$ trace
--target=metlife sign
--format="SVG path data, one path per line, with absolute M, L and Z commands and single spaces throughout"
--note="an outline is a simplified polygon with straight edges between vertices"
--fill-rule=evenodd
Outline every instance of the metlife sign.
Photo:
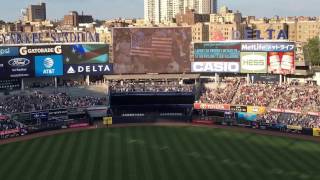
M 63 74 L 63 59 L 62 55 L 50 55 L 46 56 L 35 56 L 35 73 L 36 77 L 45 77 L 58 76 L 62 76 Z
M 113 73 L 113 65 L 111 64 L 72 64 L 65 64 L 64 67 L 64 74 L 67 75 L 74 75 L 78 74 L 89 75 L 102 75 L 109 74 Z
M 292 42 L 256 42 L 247 42 L 245 43 L 241 43 L 241 52 L 291 52 L 295 50 L 295 44 Z
M 201 73 L 239 73 L 240 71 L 240 63 L 238 62 L 192 62 L 192 68 L 191 66 L 192 72 Z

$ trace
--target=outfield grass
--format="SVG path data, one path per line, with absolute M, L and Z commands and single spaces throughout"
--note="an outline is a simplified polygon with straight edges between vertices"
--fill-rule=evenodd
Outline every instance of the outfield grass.
M 4 145 L 0 145 L 0 180 L 48 180 L 58 180 L 62 179 L 73 180 L 130 180 L 176 179 L 185 180 L 190 179 L 199 180 L 206 179 L 210 180 L 241 179 L 246 180 L 251 179 L 255 180 L 262 179 L 270 180 L 277 179 L 303 179 L 320 179 L 320 144 L 304 141 L 278 137 L 263 136 L 218 129 L 194 127 L 130 127 L 124 128 L 100 129 L 59 135 Z

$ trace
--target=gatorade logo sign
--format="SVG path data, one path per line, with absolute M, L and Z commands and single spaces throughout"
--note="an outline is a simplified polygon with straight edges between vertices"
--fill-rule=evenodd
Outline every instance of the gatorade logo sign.
M 111 74 L 113 71 L 113 66 L 110 64 L 84 64 L 78 65 L 80 64 L 76 64 L 72 65 L 65 65 L 64 70 L 65 68 L 65 74 L 68 75 L 79 74 L 94 75 L 98 75 Z
M 37 47 L 21 47 L 19 51 L 20 53 L 20 55 L 24 56 L 30 54 L 62 54 L 62 50 L 61 46 L 48 47 L 44 47 L 41 46 Z

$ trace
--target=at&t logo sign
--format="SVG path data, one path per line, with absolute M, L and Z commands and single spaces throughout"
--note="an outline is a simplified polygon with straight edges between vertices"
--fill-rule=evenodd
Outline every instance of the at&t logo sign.
M 44 67 L 45 67 L 43 71 L 43 74 L 49 74 L 47 75 L 53 74 L 55 73 L 55 69 L 53 68 L 54 64 L 54 60 L 52 58 L 48 57 L 49 58 L 45 58 L 43 62 Z
M 63 74 L 63 59 L 62 55 L 52 55 L 50 56 L 36 56 L 35 59 L 35 68 L 36 76 L 38 77 L 57 76 L 62 76 Z

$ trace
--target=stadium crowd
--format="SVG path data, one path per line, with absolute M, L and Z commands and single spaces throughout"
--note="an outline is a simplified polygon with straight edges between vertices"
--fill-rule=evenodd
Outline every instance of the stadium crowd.
M 199 100 L 201 103 L 222 104 L 248 105 L 257 106 L 262 106 L 280 109 L 284 109 L 304 111 L 312 111 L 316 112 L 320 111 L 320 88 L 317 86 L 311 85 L 281 84 L 283 85 L 275 84 L 265 84 L 261 83 L 251 84 L 246 84 L 245 82 L 235 79 L 233 80 L 228 80 L 217 85 L 208 84 L 204 85 L 204 87 L 201 92 L 201 95 Z
M 100 98 L 87 96 L 79 97 L 74 97 L 70 96 L 65 93 L 59 93 L 49 94 L 43 93 L 39 91 L 35 91 L 29 94 L 21 95 L 12 95 L 0 98 L 0 114 L 7 114 L 36 111 L 51 109 L 65 108 L 78 107 L 88 107 L 98 105 L 104 105 L 106 101 L 106 98 Z
M 269 106 L 271 102 L 272 102 L 281 95 L 286 92 L 287 86 L 285 85 L 264 84 L 257 83 L 259 84 L 252 84 L 246 85 L 248 84 L 242 84 L 239 89 L 239 94 L 238 92 L 236 98 L 235 96 L 234 104 L 244 105 L 263 106 Z
M 202 87 L 201 91 L 201 95 L 199 101 L 201 103 L 220 104 L 227 104 L 231 103 L 233 98 L 235 95 L 237 91 L 237 89 L 240 83 L 240 80 L 238 79 L 225 79 L 220 83 L 215 86 L 215 84 L 206 84 Z
M 281 95 L 277 101 L 276 105 L 275 107 L 279 109 L 304 110 L 303 109 L 307 110 L 318 111 L 319 111 L 320 101 L 320 91 L 318 87 L 314 86 L 304 85 L 306 86 L 288 86 L 285 91 Z
M 264 106 L 268 108 L 273 108 L 281 110 L 290 110 L 294 112 L 300 112 L 291 114 L 287 113 L 270 112 L 258 118 L 258 121 L 269 124 L 299 126 L 309 128 L 320 128 L 320 117 L 313 115 L 308 115 L 307 112 L 320 112 L 320 89 L 318 86 L 307 84 L 302 85 L 297 83 L 278 85 L 280 84 L 271 84 L 261 83 L 249 84 L 236 78 L 225 80 L 219 83 L 207 83 L 203 86 L 199 100 L 200 103 L 221 104 L 246 105 L 255 106 Z
M 128 81 L 115 81 L 110 83 L 110 91 L 113 92 L 117 93 L 136 92 L 193 92 L 194 90 L 194 86 L 192 85 L 183 85 L 178 83 L 180 82 L 174 81 L 165 82 L 163 81 L 159 82 L 147 81 L 142 82 L 136 81 L 132 81 L 126 80 Z
M 16 129 L 18 127 L 14 122 L 9 119 L 5 119 L 7 120 L 0 120 L 0 132 L 7 131 L 12 129 Z
M 285 126 L 285 125 L 298 126 L 306 128 L 320 128 L 320 117 L 318 116 L 302 114 L 286 113 L 273 112 L 269 112 L 265 114 L 257 119 L 257 121 L 258 121 L 265 124 Z

